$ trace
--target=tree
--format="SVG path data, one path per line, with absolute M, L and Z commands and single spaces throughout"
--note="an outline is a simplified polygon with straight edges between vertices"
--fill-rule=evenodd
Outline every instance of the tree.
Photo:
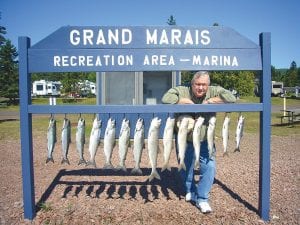
M 6 33 L 6 28 L 2 26 L 0 26 L 0 46 L 2 46 L 4 44 L 5 40 L 6 40 L 4 36 Z
M 14 103 L 19 94 L 19 84 L 18 73 L 17 68 L 18 70 L 17 63 L 18 63 L 16 59 L 18 55 L 17 52 L 16 48 L 12 45 L 10 40 L 5 40 L 3 44 L 0 48 L 0 84 L 1 82 L 0 91 L 0 96 L 8 98 L 10 103 Z
M 294 87 L 300 84 L 298 71 L 300 71 L 297 69 L 297 65 L 295 61 L 293 61 L 290 66 L 289 70 L 287 71 L 285 76 L 284 79 L 284 86 L 290 87 Z
M 176 21 L 174 16 L 172 15 L 171 15 L 168 20 L 167 23 L 169 25 L 176 25 Z
M 235 90 L 242 96 L 247 96 L 252 95 L 254 94 L 255 82 L 255 75 L 253 72 L 249 71 L 226 71 L 222 72 L 212 72 L 211 75 L 211 84 L 214 85 L 219 85 L 229 90 Z

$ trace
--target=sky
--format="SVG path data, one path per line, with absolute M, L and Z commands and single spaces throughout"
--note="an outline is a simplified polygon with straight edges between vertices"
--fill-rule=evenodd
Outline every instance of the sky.
M 229 27 L 235 30 L 243 36 L 248 38 L 257 44 L 259 43 L 259 34 L 263 32 L 271 32 L 271 63 L 276 69 L 283 68 L 289 68 L 292 61 L 296 61 L 298 68 L 300 64 L 300 0 L 294 0 L 205 0 L 120 0 L 43 0 L 0 0 L 0 10 L 1 14 L 0 25 L 5 27 L 7 31 L 6 38 L 11 40 L 14 46 L 18 47 L 18 37 L 23 36 L 28 36 L 31 40 L 31 45 L 33 45 L 63 26 L 69 25 L 76 26 L 167 26 L 167 21 L 171 14 L 176 18 L 176 24 L 180 26 L 212 26 L 215 22 L 222 26 Z

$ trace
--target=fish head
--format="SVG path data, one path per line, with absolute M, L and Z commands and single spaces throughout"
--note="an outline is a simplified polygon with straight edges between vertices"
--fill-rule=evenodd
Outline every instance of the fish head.
M 129 125 L 130 121 L 128 119 L 124 118 L 122 122 L 121 129 L 121 130 L 125 130 L 129 129 Z
M 116 123 L 116 120 L 111 118 L 110 117 L 107 123 L 107 126 L 111 129 L 115 127 Z
M 141 130 L 144 126 L 144 120 L 141 118 L 139 118 L 136 123 L 136 130 Z
M 172 127 L 173 127 L 175 123 L 175 118 L 168 117 L 167 120 L 166 124 L 168 124 L 165 126 Z
M 67 128 L 67 127 L 69 124 L 69 120 L 66 118 L 64 118 L 63 125 L 63 129 Z
M 151 120 L 151 124 L 150 127 L 155 128 L 159 128 L 161 123 L 161 121 L 162 120 L 158 119 L 158 117 L 156 117 Z
M 224 123 L 229 124 L 230 120 L 230 117 L 226 116 L 224 120 Z
M 85 126 L 85 120 L 83 118 L 79 118 L 78 123 L 78 127 L 82 127 Z

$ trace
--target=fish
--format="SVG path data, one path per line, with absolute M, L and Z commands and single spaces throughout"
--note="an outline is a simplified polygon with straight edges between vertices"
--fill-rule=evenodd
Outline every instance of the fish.
M 213 154 L 214 148 L 215 129 L 216 123 L 216 118 L 217 117 L 213 116 L 209 119 L 209 122 L 207 130 L 207 139 L 209 155 L 209 158 L 211 158 Z
M 85 120 L 83 118 L 79 118 L 77 126 L 76 135 L 76 148 L 80 158 L 78 164 L 78 165 L 85 164 L 86 164 L 86 162 L 83 156 L 84 152 L 85 138 Z
M 47 133 L 47 156 L 46 163 L 50 162 L 50 161 L 54 163 L 53 157 L 52 155 L 55 145 L 56 141 L 57 143 L 56 128 L 56 120 L 52 117 L 51 117 L 48 128 Z
M 112 169 L 114 168 L 111 162 L 111 159 L 114 147 L 115 147 L 115 139 L 116 127 L 115 129 L 116 124 L 115 120 L 111 118 L 108 119 L 107 124 L 104 136 L 104 149 L 105 160 L 104 169 Z
M 139 118 L 136 123 L 134 134 L 133 147 L 133 153 L 134 157 L 135 165 L 131 172 L 131 174 L 143 175 L 142 174 L 142 170 L 140 169 L 140 165 L 142 153 L 144 146 L 144 120 L 141 118 Z
M 186 170 L 186 166 L 184 161 L 185 157 L 185 155 L 187 144 L 187 137 L 188 131 L 189 119 L 185 117 L 183 117 L 180 123 L 178 133 L 178 146 L 179 162 L 178 171 L 180 171 L 182 169 Z
M 224 119 L 222 131 L 223 148 L 223 156 L 228 155 L 227 149 L 229 137 L 229 131 L 230 117 L 226 115 Z
M 234 152 L 238 152 L 236 151 L 240 152 L 240 142 L 243 135 L 244 119 L 246 118 L 244 117 L 240 114 L 238 121 L 237 127 L 236 130 L 236 137 L 235 135 L 236 141 L 236 147 L 234 151 Z
M 205 119 L 204 117 L 199 116 L 195 123 L 193 130 L 193 143 L 195 158 L 195 162 L 194 167 L 197 168 L 198 168 L 200 164 L 199 162 L 200 158 L 200 154 L 201 140 L 200 141 L 201 135 L 201 129 Z
M 169 165 L 169 161 L 171 153 L 173 141 L 174 132 L 175 118 L 168 117 L 166 123 L 164 130 L 163 137 L 163 141 L 164 151 L 163 155 L 164 161 L 162 169 L 162 172 L 167 169 L 167 170 L 171 171 L 171 167 Z
M 93 122 L 92 129 L 90 134 L 89 143 L 89 148 L 90 158 L 88 162 L 87 161 L 87 166 L 90 165 L 96 167 L 94 168 L 98 167 L 96 165 L 95 158 L 98 147 L 100 143 L 100 139 L 102 123 L 101 119 L 97 119 L 99 118 L 96 116 Z
M 63 158 L 61 162 L 61 164 L 68 163 L 66 164 L 70 164 L 70 163 L 67 157 L 70 143 L 71 141 L 71 124 L 69 119 L 65 118 L 63 124 L 61 137 L 62 145 L 62 150 Z
M 151 166 L 151 173 L 149 177 L 148 178 L 149 182 L 150 182 L 155 178 L 160 180 L 161 179 L 159 174 L 158 173 L 156 168 L 157 166 L 157 157 L 159 150 L 159 141 L 158 139 L 159 135 L 159 131 L 161 123 L 161 119 L 157 118 L 159 117 L 154 117 L 151 122 L 148 133 L 148 140 L 147 142 L 148 154 Z
M 128 119 L 124 118 L 122 122 L 121 127 L 119 138 L 119 143 L 118 141 L 119 147 L 119 164 L 116 169 L 119 170 L 121 170 L 125 172 L 127 171 L 125 164 L 126 157 L 127 155 L 128 149 L 130 142 L 130 123 Z

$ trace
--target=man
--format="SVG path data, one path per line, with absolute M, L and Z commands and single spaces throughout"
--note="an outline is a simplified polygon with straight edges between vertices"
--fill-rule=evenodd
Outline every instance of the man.
M 192 135 L 188 135 L 187 142 L 187 147 L 185 155 L 185 160 L 186 170 L 181 170 L 180 173 L 183 179 L 186 191 L 186 201 L 195 201 L 197 206 L 202 213 L 210 213 L 212 210 L 208 201 L 210 191 L 212 187 L 216 171 L 215 160 L 215 149 L 210 157 L 206 137 L 208 122 L 211 117 L 215 115 L 215 113 L 193 113 L 188 115 L 182 115 L 177 118 L 177 127 L 178 129 L 181 117 L 189 117 L 189 124 L 188 128 L 189 134 L 191 134 L 194 126 L 195 119 L 201 116 L 205 118 L 204 124 L 201 129 L 200 167 L 200 179 L 197 186 L 194 179 L 194 163 L 195 159 L 194 154 L 194 149 L 192 141 Z M 237 100 L 231 92 L 219 86 L 210 86 L 210 79 L 208 71 L 200 71 L 194 74 L 190 87 L 180 86 L 169 89 L 164 95 L 162 99 L 162 103 L 173 104 L 205 104 L 228 103 L 233 103 Z

